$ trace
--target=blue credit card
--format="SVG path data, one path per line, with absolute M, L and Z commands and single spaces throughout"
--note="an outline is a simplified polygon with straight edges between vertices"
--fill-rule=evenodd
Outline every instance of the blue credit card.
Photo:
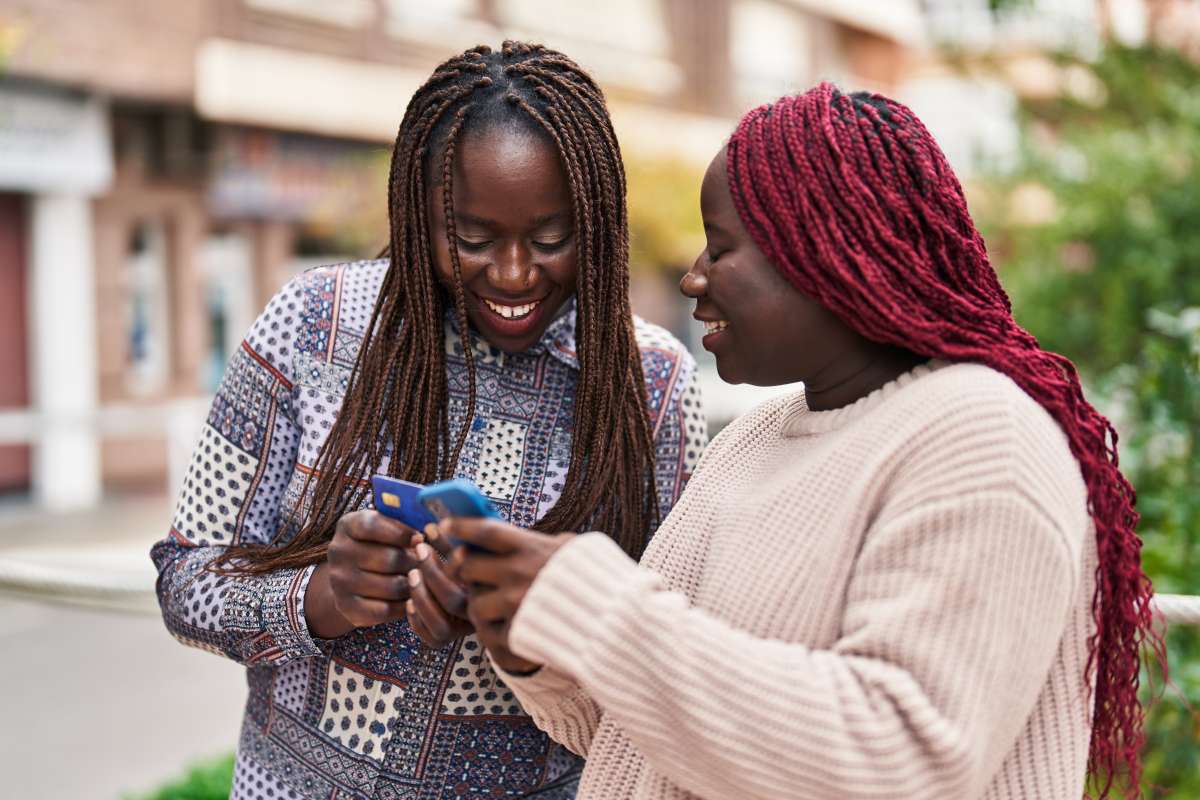
M 375 509 L 383 515 L 396 520 L 420 532 L 428 524 L 436 521 L 418 499 L 418 495 L 425 487 L 419 484 L 409 482 L 383 475 L 377 475 L 372 478 L 373 497 Z

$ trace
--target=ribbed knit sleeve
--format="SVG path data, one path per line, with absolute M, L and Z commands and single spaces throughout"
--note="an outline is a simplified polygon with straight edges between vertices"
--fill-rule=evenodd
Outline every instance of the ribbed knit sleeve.
M 649 766 L 677 787 L 704 797 L 776 798 L 960 798 L 981 796 L 1036 704 L 1068 620 L 1080 575 L 1080 533 L 1064 534 L 1066 512 L 1059 514 L 1062 481 L 1037 481 L 1044 467 L 1037 446 L 1001 422 L 998 427 L 952 436 L 946 426 L 931 431 L 917 458 L 895 473 L 850 572 L 838 639 L 823 650 L 739 629 L 673 590 L 661 576 L 632 562 L 603 534 L 586 534 L 561 549 L 538 576 L 513 623 L 510 641 L 514 651 L 574 680 L 637 748 Z M 595 723 L 586 704 L 565 705 L 561 696 L 533 716 L 555 738 Z M 761 580 L 778 583 L 806 581 L 806 564 L 793 561 Z M 517 690 L 538 709 L 537 678 Z M 608 797 L 601 784 L 586 781 L 596 797 Z M 544 680 L 566 680 L 551 672 Z
M 558 742 L 577 754 L 586 757 L 600 721 L 601 711 L 587 691 L 572 679 L 552 667 L 544 667 L 532 676 L 517 676 L 503 670 L 492 662 L 496 672 L 515 694 L 522 707 L 533 719 L 536 725 Z

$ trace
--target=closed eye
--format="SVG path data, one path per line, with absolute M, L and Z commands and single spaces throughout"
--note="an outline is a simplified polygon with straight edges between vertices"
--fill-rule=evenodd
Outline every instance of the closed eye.
M 478 252 L 484 250 L 492 244 L 491 240 L 472 240 L 464 238 L 460 236 L 456 236 L 456 241 L 459 248 L 473 252 Z
M 536 239 L 532 241 L 532 246 L 542 252 L 554 252 L 559 250 L 565 246 L 573 237 L 573 233 L 569 233 L 560 237 L 551 239 Z

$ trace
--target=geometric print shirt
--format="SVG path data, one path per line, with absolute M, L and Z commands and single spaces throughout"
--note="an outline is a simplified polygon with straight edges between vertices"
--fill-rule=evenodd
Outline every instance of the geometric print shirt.
M 352 632 L 336 640 L 316 640 L 305 625 L 304 595 L 314 567 L 281 570 L 261 576 L 220 576 L 204 569 L 233 542 L 271 542 L 293 510 L 304 514 L 303 488 L 340 406 L 388 264 L 377 259 L 314 269 L 289 282 L 270 302 L 228 363 L 190 464 L 169 533 L 150 552 L 158 571 L 157 593 L 167 629 L 181 641 L 246 665 L 249 691 L 236 762 L 232 800 L 493 798 L 533 796 L 547 800 L 571 798 L 582 761 L 540 732 L 500 679 L 473 634 L 435 651 L 422 644 L 405 619 Z M 569 462 L 574 396 L 579 367 L 575 352 L 575 310 L 572 302 L 532 349 L 509 355 L 474 336 L 477 400 L 455 475 L 477 483 L 507 521 L 529 527 L 557 501 Z M 677 340 L 662 329 L 635 318 L 656 448 L 655 485 L 663 518 L 680 495 L 707 439 L 693 359 Z M 469 390 L 462 340 L 448 315 L 445 336 L 451 431 L 461 429 Z

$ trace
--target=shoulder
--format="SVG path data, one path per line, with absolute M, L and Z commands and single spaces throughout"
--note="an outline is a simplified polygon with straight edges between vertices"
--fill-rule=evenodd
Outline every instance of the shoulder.
M 312 268 L 297 275 L 284 284 L 268 302 L 245 337 L 245 346 L 259 360 L 291 377 L 293 360 L 299 353 L 328 353 L 330 344 L 338 334 L 338 328 L 365 331 L 390 262 L 385 259 L 340 263 Z
M 1006 375 L 981 364 L 945 365 L 910 383 L 892 399 L 881 425 L 904 434 L 895 441 L 901 442 L 901 472 L 926 485 L 934 481 L 946 491 L 961 494 L 979 491 L 1015 491 L 1046 514 L 1061 531 L 1086 527 L 1087 494 L 1080 467 L 1061 426 L 1046 409 Z
M 696 370 L 695 359 L 679 340 L 664 328 L 646 321 L 635 315 L 634 320 L 636 341 L 640 355 L 651 415 L 657 421 L 670 406 L 680 404 L 689 392 L 695 393 L 694 387 Z
M 1008 376 L 985 365 L 970 363 L 940 365 L 919 379 L 911 381 L 894 396 L 891 413 L 909 418 L 920 427 L 940 431 L 960 430 L 964 436 L 977 435 L 985 429 L 1002 433 L 1002 441 L 1010 445 L 1042 443 L 1047 457 L 1072 458 L 1065 434 L 1049 412 Z
M 648 380 L 650 370 L 658 372 L 668 367 L 674 370 L 684 370 L 690 376 L 695 370 L 695 359 L 679 340 L 663 327 L 653 324 L 635 315 L 633 316 L 636 342 Z

